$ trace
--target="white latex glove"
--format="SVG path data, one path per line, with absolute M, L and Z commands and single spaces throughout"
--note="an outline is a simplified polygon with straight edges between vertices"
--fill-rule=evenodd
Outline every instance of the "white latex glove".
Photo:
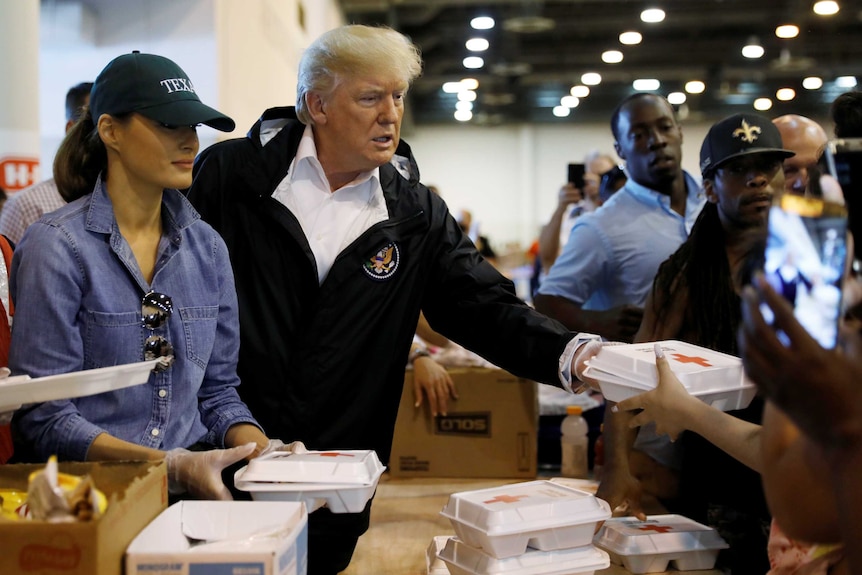
M 167 452 L 165 458 L 168 469 L 169 490 L 172 494 L 187 491 L 192 495 L 200 499 L 225 500 L 233 500 L 232 496 L 222 480 L 221 473 L 223 469 L 250 455 L 257 446 L 254 442 L 228 449 L 220 449 L 205 451 L 192 451 L 182 448 L 176 448 Z
M 276 451 L 288 452 L 300 454 L 309 452 L 302 441 L 295 441 L 285 445 L 281 439 L 269 439 L 267 447 L 263 449 L 259 455 L 260 456 Z

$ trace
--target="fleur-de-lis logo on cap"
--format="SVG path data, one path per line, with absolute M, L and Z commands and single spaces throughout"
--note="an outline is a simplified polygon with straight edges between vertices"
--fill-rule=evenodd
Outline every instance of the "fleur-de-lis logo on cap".
M 749 143 L 753 143 L 758 137 L 762 130 L 759 126 L 750 126 L 744 118 L 741 123 L 741 127 L 733 131 L 732 135 L 739 138 L 744 142 Z

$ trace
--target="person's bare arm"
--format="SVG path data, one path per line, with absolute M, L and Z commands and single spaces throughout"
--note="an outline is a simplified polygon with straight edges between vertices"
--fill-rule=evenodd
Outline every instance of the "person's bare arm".
M 100 433 L 92 442 L 87 453 L 87 461 L 105 461 L 128 460 L 144 461 L 159 460 L 163 459 L 165 455 L 163 451 L 143 446 L 125 441 L 105 433 Z
M 539 255 L 543 269 L 547 271 L 552 266 L 560 251 L 560 232 L 563 219 L 569 206 L 581 200 L 583 196 L 581 191 L 571 184 L 567 184 L 560 189 L 558 196 L 558 203 L 550 219 L 540 232 L 539 241 Z
M 610 341 L 631 342 L 640 325 L 643 314 L 642 308 L 629 305 L 621 306 L 602 311 L 584 310 L 581 305 L 563 297 L 544 294 L 535 294 L 534 299 L 535 308 L 540 312 L 559 321 L 572 331 L 597 334 Z
M 416 334 L 424 341 L 429 344 L 437 347 L 444 348 L 450 344 L 449 339 L 433 330 L 424 315 L 424 313 L 420 313 L 419 320 L 417 325 Z
M 226 447 L 234 447 L 243 445 L 254 442 L 257 446 L 250 457 L 251 458 L 258 456 L 269 445 L 269 438 L 255 425 L 248 423 L 240 423 L 232 426 L 227 430 L 224 440 Z
M 626 411 L 612 412 L 613 403 L 606 402 L 603 424 L 603 436 L 605 448 L 605 462 L 601 481 L 597 493 L 598 497 L 608 502 L 612 510 L 619 508 L 623 515 L 634 515 L 642 519 L 646 518 L 641 503 L 643 488 L 639 480 L 635 478 L 629 466 L 629 455 L 637 433 L 636 429 L 632 429 L 629 425 L 632 415 Z

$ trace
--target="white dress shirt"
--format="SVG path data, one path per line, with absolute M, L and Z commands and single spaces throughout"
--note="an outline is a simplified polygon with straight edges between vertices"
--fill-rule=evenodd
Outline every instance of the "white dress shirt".
M 338 190 L 330 191 L 330 184 L 318 159 L 311 126 L 306 126 L 295 157 L 291 164 L 287 175 L 277 187 L 273 197 L 288 208 L 297 218 L 307 239 L 316 260 L 319 282 L 323 283 L 338 255 L 349 245 L 373 225 L 386 220 L 389 216 L 379 178 L 379 168 L 361 173 L 352 181 Z

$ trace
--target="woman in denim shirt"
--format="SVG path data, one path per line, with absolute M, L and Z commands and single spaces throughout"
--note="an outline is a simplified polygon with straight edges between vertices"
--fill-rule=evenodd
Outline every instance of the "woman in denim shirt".
M 54 454 L 65 460 L 166 459 L 172 486 L 206 498 L 231 498 L 220 477 L 221 469 L 267 447 L 269 441 L 237 393 L 238 317 L 233 275 L 225 243 L 177 190 L 191 186 L 193 161 L 200 147 L 195 126 L 202 123 L 223 131 L 234 130 L 234 121 L 201 103 L 185 73 L 172 60 L 136 52 L 117 57 L 101 72 L 92 89 L 89 109 L 65 139 L 55 159 L 55 179 L 68 204 L 27 229 L 13 257 L 11 288 L 16 310 L 9 364 L 14 373 L 36 377 L 136 362 L 166 356 L 146 384 L 77 399 L 41 403 L 20 410 L 13 421 L 17 450 L 41 461 Z M 186 450 L 204 445 L 210 450 Z

